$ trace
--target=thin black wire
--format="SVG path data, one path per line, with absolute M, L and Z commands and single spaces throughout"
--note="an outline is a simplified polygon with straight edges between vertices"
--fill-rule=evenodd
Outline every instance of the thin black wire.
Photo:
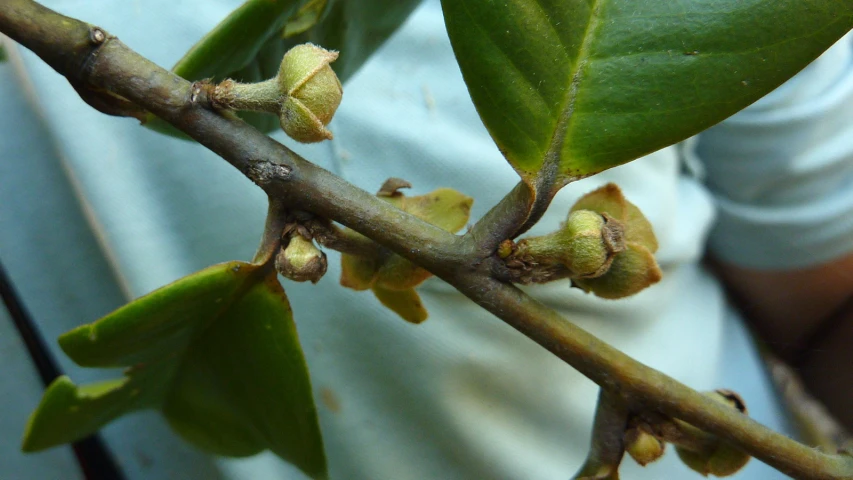
M 45 387 L 62 374 L 55 360 L 48 349 L 44 339 L 36 327 L 31 316 L 13 286 L 1 260 L 0 262 L 0 294 L 14 324 L 26 346 L 29 354 L 37 369 L 42 382 Z M 96 433 L 72 444 L 72 448 L 84 476 L 86 480 L 124 480 L 125 478 L 109 450 Z

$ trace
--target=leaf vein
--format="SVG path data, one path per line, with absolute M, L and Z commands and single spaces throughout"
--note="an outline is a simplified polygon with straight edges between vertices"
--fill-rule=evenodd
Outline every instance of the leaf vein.
M 542 170 L 557 171 L 557 165 L 561 162 L 560 155 L 574 111 L 575 103 L 582 79 L 582 72 L 590 57 L 591 43 L 600 23 L 599 12 L 605 0 L 593 0 L 590 11 L 589 21 L 583 35 L 583 39 L 570 73 L 571 82 L 563 102 L 564 106 L 552 136 L 552 140 L 545 155 Z

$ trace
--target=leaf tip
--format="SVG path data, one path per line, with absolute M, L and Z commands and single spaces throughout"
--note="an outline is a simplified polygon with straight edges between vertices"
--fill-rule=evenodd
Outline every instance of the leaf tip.
M 39 404 L 36 408 L 30 415 L 25 426 L 21 447 L 21 451 L 25 453 L 32 453 L 40 451 L 56 446 L 56 443 L 51 441 L 45 429 L 41 428 L 42 422 L 39 421 L 44 413 L 48 403 L 52 402 L 54 398 L 61 397 L 74 396 L 76 387 L 68 376 L 62 375 L 54 380 L 47 388 Z

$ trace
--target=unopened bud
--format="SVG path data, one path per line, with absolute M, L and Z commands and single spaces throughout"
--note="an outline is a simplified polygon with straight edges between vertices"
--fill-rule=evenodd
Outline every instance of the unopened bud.
M 549 281 L 554 278 L 570 277 L 574 286 L 603 298 L 616 299 L 632 295 L 659 281 L 662 273 L 653 255 L 657 248 L 657 242 L 650 224 L 639 209 L 625 199 L 617 185 L 609 184 L 581 197 L 571 210 L 566 222 L 560 230 L 547 235 L 522 239 L 516 244 L 503 242 L 497 252 L 498 256 L 506 261 L 508 267 L 522 270 L 527 276 L 519 276 L 521 283 L 528 281 L 539 282 Z
M 658 246 L 650 223 L 636 206 L 627 201 L 619 188 L 613 184 L 608 184 L 583 196 L 574 206 L 570 217 L 584 211 L 594 211 L 604 218 L 603 239 L 609 251 L 614 252 L 606 269 L 600 274 L 573 277 L 573 285 L 603 298 L 616 299 L 633 295 L 661 280 L 662 273 L 653 255 Z
M 510 240 L 507 239 L 500 243 L 496 252 L 497 256 L 502 259 L 506 259 L 512 255 L 514 248 L 514 243 Z
M 564 265 L 572 272 L 572 276 L 578 278 L 593 278 L 603 275 L 609 268 L 614 254 L 605 243 L 603 232 L 605 221 L 601 214 L 587 210 L 578 210 L 570 214 L 567 220 L 561 237 L 565 243 L 565 249 L 563 259 Z
M 308 43 L 294 47 L 285 54 L 277 77 L 258 83 L 243 84 L 227 79 L 214 86 L 208 92 L 209 101 L 214 108 L 265 112 L 277 114 L 282 128 L 292 138 L 305 144 L 332 138 L 332 134 L 326 127 L 333 117 L 342 99 L 342 85 L 330 65 L 338 56 L 337 52 L 326 50 L 318 46 Z
M 676 447 L 676 451 L 679 457 L 684 464 L 693 470 L 705 476 L 712 475 L 719 477 L 731 476 L 741 470 L 748 462 L 751 456 L 726 443 L 721 443 L 716 450 L 710 453 L 706 452 L 696 452 L 679 447 Z
M 643 426 L 638 426 L 628 430 L 625 434 L 624 440 L 625 450 L 639 465 L 644 466 L 657 460 L 662 457 L 665 452 L 665 443 L 651 433 Z
M 337 52 L 326 50 L 309 42 L 295 47 L 288 51 L 283 58 L 278 76 L 279 89 L 284 95 L 280 117 L 281 126 L 290 137 L 300 142 L 311 143 L 333 138 L 332 134 L 326 127 L 333 117 L 342 99 L 342 85 L 329 64 L 339 57 Z
M 326 255 L 315 246 L 312 241 L 304 238 L 300 235 L 294 235 L 290 240 L 286 248 L 281 249 L 275 258 L 275 265 L 278 272 L 285 277 L 298 282 L 310 281 L 314 283 L 320 280 L 327 270 L 327 262 Z
M 682 421 L 676 421 L 679 430 L 686 440 L 680 445 L 676 445 L 676 452 L 684 464 L 695 471 L 706 476 L 710 474 L 719 477 L 723 477 L 732 475 L 740 470 L 748 463 L 750 456 L 727 442 Z M 746 410 L 744 402 L 738 395 L 726 390 L 719 390 L 712 392 L 704 392 L 705 395 L 745 414 Z
M 595 278 L 581 278 L 573 279 L 573 284 L 600 297 L 608 299 L 618 299 L 635 294 L 659 281 L 662 277 L 662 273 L 653 256 L 645 247 L 635 244 L 628 244 L 627 249 L 615 256 L 605 275 Z

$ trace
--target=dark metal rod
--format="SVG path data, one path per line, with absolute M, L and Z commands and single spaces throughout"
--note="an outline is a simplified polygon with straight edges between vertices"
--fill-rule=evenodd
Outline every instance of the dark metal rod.
M 18 332 L 25 344 L 29 354 L 36 367 L 45 389 L 55 379 L 62 374 L 55 359 L 50 352 L 44 339 L 15 289 L 1 261 L 0 262 L 0 295 Z M 124 475 L 119 468 L 110 452 L 101 439 L 96 433 L 72 444 L 72 448 L 85 479 L 90 480 L 124 480 Z

